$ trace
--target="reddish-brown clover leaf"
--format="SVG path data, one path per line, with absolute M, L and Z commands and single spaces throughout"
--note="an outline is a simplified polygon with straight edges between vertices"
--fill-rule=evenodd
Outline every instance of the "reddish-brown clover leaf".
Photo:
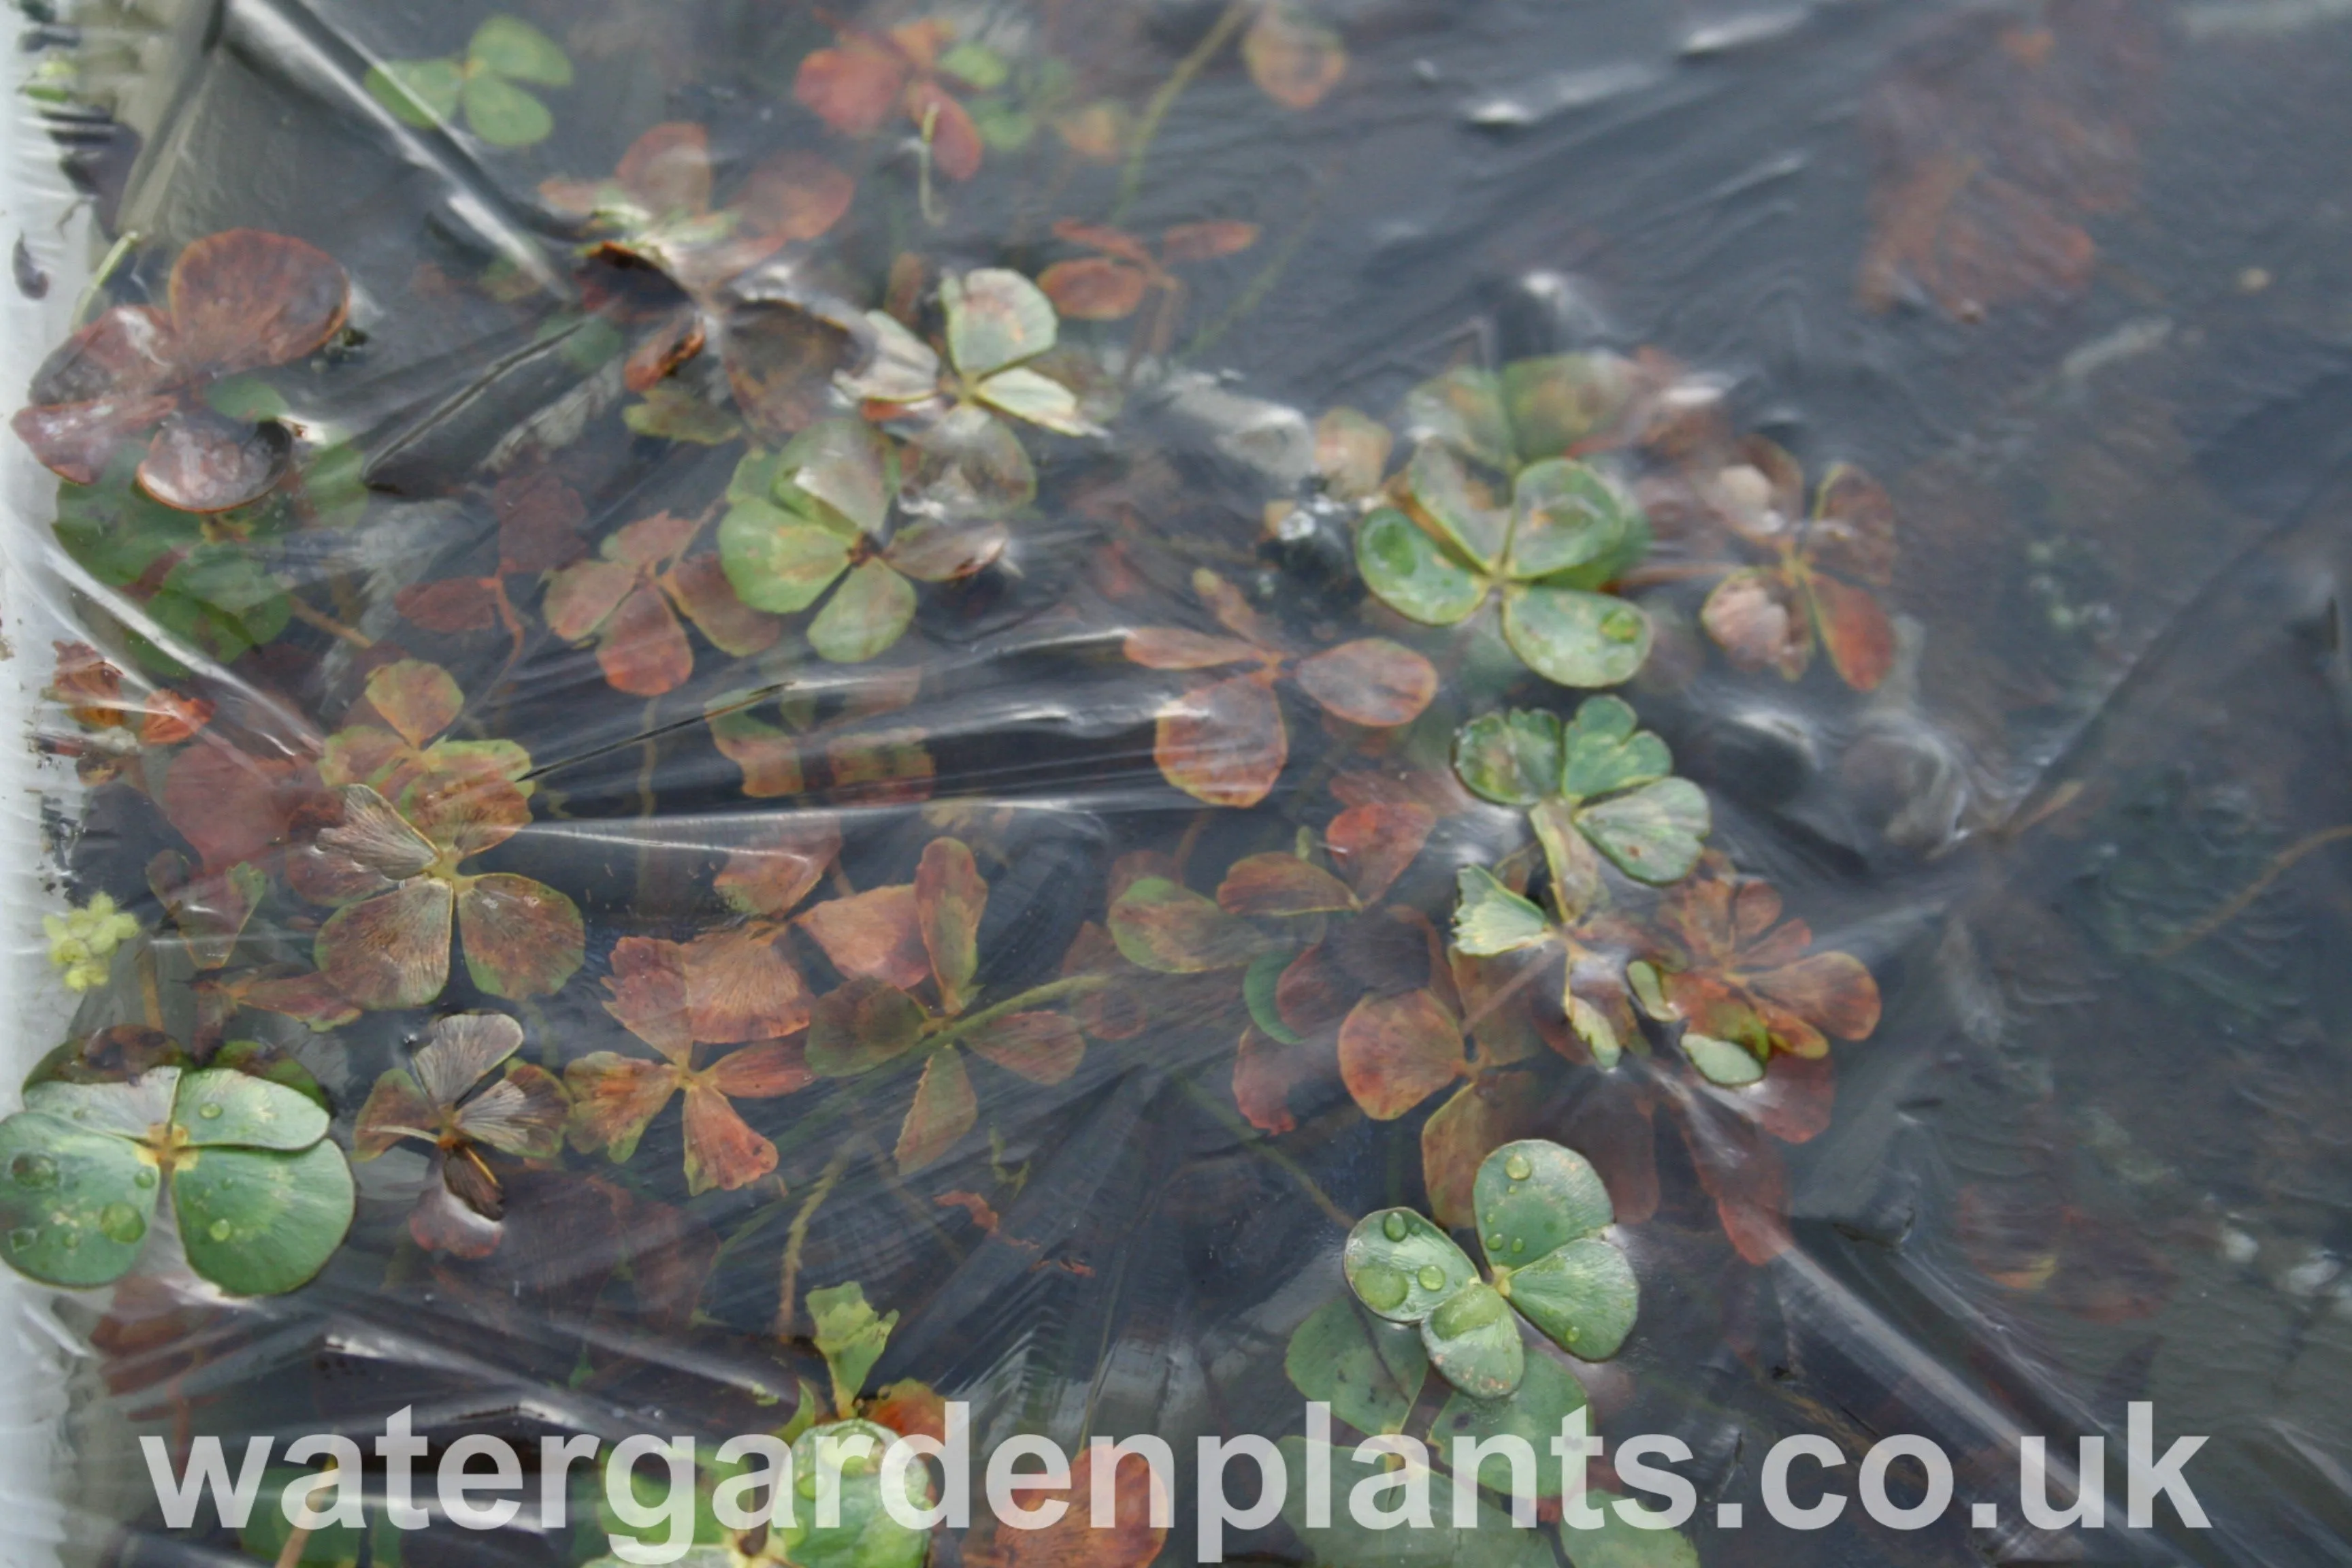
M 652 697 L 675 689 L 692 675 L 693 653 L 679 618 L 682 614 L 720 651 L 740 659 L 772 647 L 782 634 L 782 622 L 741 604 L 715 555 L 685 558 L 700 525 L 663 511 L 627 525 L 604 541 L 598 558 L 562 568 L 551 577 L 542 606 L 551 632 L 572 642 L 595 637 L 598 662 L 611 686 L 629 695 Z
M 598 182 L 550 180 L 540 190 L 551 205 L 583 223 L 595 238 L 595 251 L 608 258 L 656 269 L 671 280 L 687 299 L 677 306 L 659 310 L 625 366 L 625 380 L 632 391 L 647 392 L 706 346 L 726 310 L 725 287 L 791 242 L 812 240 L 830 230 L 846 211 L 856 191 L 852 177 L 814 154 L 788 150 L 764 159 L 745 176 L 729 202 L 713 205 L 719 174 L 703 126 L 674 121 L 646 130 L 625 153 L 611 178 Z
M 530 805 L 517 787 L 500 776 L 478 775 L 420 781 L 404 792 L 399 808 L 366 784 L 341 787 L 341 820 L 318 833 L 310 858 L 297 872 L 298 886 L 315 900 L 339 906 L 320 930 L 314 950 L 318 969 L 350 1002 L 373 1009 L 426 1005 L 448 982 L 453 928 L 474 984 L 491 994 L 513 999 L 554 994 L 583 962 L 584 930 L 578 908 L 567 896 L 533 879 L 510 873 L 465 874 L 461 862 L 504 841 L 530 822 Z
M 293 440 L 282 425 L 230 418 L 205 406 L 205 388 L 222 377 L 302 360 L 326 343 L 344 325 L 350 297 L 349 280 L 337 262 L 301 240 L 257 230 L 238 228 L 201 238 L 184 249 L 172 268 L 164 305 L 114 306 L 81 329 L 49 356 L 32 378 L 31 405 L 16 415 L 13 426 L 44 465 L 75 484 L 94 485 L 121 444 L 154 432 L 138 472 L 140 485 L 153 500 L 185 512 L 222 512 L 255 500 L 276 486 L 289 469 Z
M 974 1012 L 978 935 L 989 891 L 969 845 L 946 836 L 927 844 L 911 885 L 887 887 L 818 905 L 798 919 L 848 981 L 815 1003 L 808 1036 L 808 1063 L 819 1076 L 849 1078 L 919 1054 L 924 1062 L 895 1148 L 898 1168 L 906 1174 L 936 1162 L 977 1124 L 978 1102 L 959 1046 L 1027 1081 L 1048 1086 L 1066 1081 L 1078 1066 L 1087 1044 L 1076 1023 L 1057 1012 L 1020 1008 L 1020 998 Z
M 1749 669 L 1774 668 L 1791 680 L 1802 675 L 1819 644 L 1843 681 L 1859 691 L 1874 689 L 1892 667 L 1895 647 L 1893 625 L 1866 584 L 1882 589 L 1891 583 L 1895 552 L 1894 509 L 1885 490 L 1859 468 L 1837 464 L 1820 482 L 1809 515 L 1804 510 L 1803 476 L 1793 457 L 1762 437 L 1750 437 L 1731 458 L 1699 479 L 1702 505 L 1740 540 L 1769 557 L 1769 564 L 1734 568 L 1709 594 L 1701 611 L 1701 623 L 1736 665 Z
M 1131 317 L 1150 300 L 1150 306 L 1138 324 L 1131 353 L 1160 355 L 1168 350 L 1182 311 L 1186 286 L 1171 268 L 1233 256 L 1256 243 L 1258 226 L 1231 219 L 1181 224 L 1163 231 L 1156 249 L 1140 239 L 1115 227 L 1065 219 L 1054 225 L 1055 237 L 1097 254 L 1053 263 L 1036 279 L 1061 316 L 1068 320 L 1113 321 Z
M 535 1066 L 509 1060 L 522 1043 L 521 1026 L 504 1014 L 467 1013 L 435 1019 L 407 1068 L 394 1068 L 379 1077 L 359 1115 L 353 1133 L 353 1158 L 371 1161 L 404 1140 L 429 1144 L 437 1153 L 436 1178 L 409 1220 L 412 1232 L 426 1248 L 480 1257 L 498 1246 L 504 1211 L 504 1189 L 482 1153 L 484 1148 L 524 1159 L 549 1160 L 559 1154 L 568 1108 L 562 1086 L 552 1075 Z M 452 1201 L 469 1212 L 460 1217 L 441 1212 Z
M 1661 926 L 1670 943 L 1654 969 L 1655 984 L 1642 986 L 1645 1008 L 1662 1020 L 1685 1023 L 1685 1037 L 1726 1044 L 1764 1064 L 1777 1052 L 1810 1058 L 1826 1056 L 1831 1037 L 1852 1041 L 1866 1038 L 1878 1026 L 1881 1004 L 1874 979 L 1861 960 L 1841 951 L 1814 952 L 1811 930 L 1802 919 L 1783 921 L 1779 893 L 1761 879 L 1737 878 L 1719 865 L 1670 890 L 1661 909 Z M 1710 1071 L 1711 1058 L 1696 1054 L 1692 1058 L 1712 1079 L 1726 1080 L 1721 1066 Z
M 1298 655 L 1232 585 L 1203 567 L 1194 574 L 1194 589 L 1227 635 L 1221 636 L 1171 628 L 1143 628 L 1128 633 L 1124 647 L 1129 660 L 1150 668 L 1188 671 L 1251 667 L 1184 691 L 1164 707 L 1157 720 L 1154 756 L 1169 783 L 1210 805 L 1241 807 L 1257 805 L 1270 793 L 1288 756 L 1288 737 L 1275 687 L 1286 675 L 1325 710 L 1343 721 L 1371 728 L 1394 728 L 1418 717 L 1436 693 L 1437 672 L 1422 655 L 1385 638 L 1360 638 L 1310 655 Z
M 599 1050 L 567 1063 L 564 1078 L 573 1098 L 571 1141 L 583 1151 L 603 1150 L 618 1163 L 631 1158 L 646 1128 L 675 1095 L 683 1094 L 684 1169 L 691 1193 L 740 1188 L 775 1169 L 774 1143 L 748 1126 L 731 1101 L 788 1095 L 814 1080 L 798 1040 L 772 1039 L 743 1047 L 698 1068 L 690 1004 L 688 949 L 680 943 L 628 936 L 614 946 L 605 1009 L 616 1021 L 657 1054 L 657 1061 Z
M 965 86 L 950 68 L 946 58 L 955 37 L 953 24 L 942 18 L 926 18 L 878 32 L 837 26 L 837 45 L 814 51 L 803 59 L 794 79 L 794 97 L 835 130 L 855 136 L 871 135 L 900 114 L 913 125 L 940 173 L 958 182 L 973 177 L 982 160 L 984 145 L 979 128 L 951 88 Z

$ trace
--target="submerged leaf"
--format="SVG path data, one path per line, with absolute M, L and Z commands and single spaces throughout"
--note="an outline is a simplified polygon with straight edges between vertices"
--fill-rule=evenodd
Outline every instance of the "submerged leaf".
M 1342 1077 L 1352 1097 L 1367 1115 L 1380 1121 L 1396 1119 L 1468 1072 L 1459 1023 L 1425 990 L 1413 990 L 1397 997 L 1364 998 L 1350 1010 L 1339 1033 L 1339 1058 Z

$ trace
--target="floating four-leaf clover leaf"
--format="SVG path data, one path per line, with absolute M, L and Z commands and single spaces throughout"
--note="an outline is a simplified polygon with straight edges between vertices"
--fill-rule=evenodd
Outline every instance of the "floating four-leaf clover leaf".
M 1455 739 L 1454 771 L 1473 792 L 1496 804 L 1528 807 L 1540 834 L 1548 824 L 1580 834 L 1628 877 L 1655 886 L 1683 879 L 1696 863 L 1712 819 L 1705 794 L 1696 784 L 1672 775 L 1673 757 L 1663 739 L 1638 727 L 1634 710 L 1620 699 L 1603 696 L 1587 700 L 1564 727 L 1556 713 L 1540 710 L 1484 715 L 1465 726 Z
M 188 512 L 220 513 L 257 500 L 278 485 L 292 462 L 293 436 L 273 418 L 254 422 L 215 410 L 205 394 L 224 377 L 302 360 L 325 344 L 344 325 L 350 302 L 350 279 L 335 260 L 299 239 L 258 230 L 240 229 L 212 235 L 186 246 L 173 266 L 163 306 L 120 305 L 104 311 L 50 354 L 32 378 L 29 405 L 15 416 L 14 427 L 45 466 L 76 485 L 97 485 L 120 444 L 153 429 L 136 475 L 141 490 L 166 507 Z
M 1286 677 L 1334 718 L 1367 728 L 1396 728 L 1419 717 L 1437 692 L 1437 673 L 1423 656 L 1386 638 L 1362 637 L 1309 655 L 1296 651 L 1286 637 L 1255 611 L 1238 590 L 1204 567 L 1193 578 L 1195 592 L 1230 637 L 1147 626 L 1128 633 L 1123 648 L 1129 660 L 1148 668 L 1170 670 L 1242 669 L 1177 695 L 1156 716 L 1154 755 L 1165 777 L 1179 789 L 1212 805 L 1255 806 L 1271 792 L 1288 757 L 1289 738 L 1275 688 Z
M 1804 509 L 1804 475 L 1793 456 L 1766 438 L 1751 437 L 1701 490 L 1709 508 L 1738 539 L 1770 558 L 1770 564 L 1733 568 L 1709 594 L 1701 610 L 1701 623 L 1736 665 L 1748 669 L 1775 668 L 1790 680 L 1805 673 L 1818 643 L 1844 683 L 1864 692 L 1876 688 L 1893 667 L 1896 637 L 1886 612 L 1871 592 L 1848 578 L 1883 589 L 1892 583 L 1895 556 L 1894 504 L 1879 482 L 1851 464 L 1835 464 L 1819 482 L 1810 514 Z
M 435 1019 L 407 1068 L 394 1068 L 380 1075 L 359 1115 L 353 1135 L 353 1158 L 372 1161 L 404 1139 L 430 1144 L 436 1152 L 433 1179 L 410 1216 L 410 1232 L 427 1249 L 480 1257 L 497 1248 L 503 1215 L 503 1187 L 480 1153 L 483 1147 L 522 1158 L 551 1160 L 559 1153 L 568 1106 L 555 1077 L 535 1065 L 509 1061 L 524 1038 L 519 1022 L 499 1013 L 467 1013 Z M 503 1062 L 506 1071 L 492 1082 L 489 1077 Z
M 551 578 L 541 607 L 552 634 L 575 642 L 593 637 L 599 665 L 614 689 L 637 696 L 658 696 L 683 684 L 693 675 L 694 653 L 679 617 L 688 619 L 719 652 L 741 659 L 773 646 L 782 633 L 780 623 L 741 603 L 716 555 L 685 556 L 702 525 L 664 511 L 628 524 L 603 541 L 598 557 L 564 567 Z
M 657 1062 L 599 1050 L 569 1063 L 564 1075 L 574 1101 L 571 1134 L 573 1144 L 586 1152 L 603 1148 L 616 1163 L 630 1160 L 646 1129 L 674 1096 L 683 1094 L 683 1167 L 691 1194 L 740 1188 L 772 1171 L 778 1155 L 772 1142 L 751 1128 L 732 1103 L 735 1100 L 773 1098 L 797 1091 L 813 1081 L 798 1042 L 773 1038 L 747 1046 L 698 1068 L 687 948 L 657 938 L 625 937 L 614 948 L 605 1011 L 659 1056 Z
M 1648 548 L 1648 529 L 1639 511 L 1597 470 L 1547 441 L 1553 422 L 1530 417 L 1524 430 L 1514 423 L 1503 380 L 1484 373 L 1461 372 L 1417 391 L 1408 401 L 1408 418 L 1423 437 L 1395 488 L 1402 507 L 1381 507 L 1363 520 L 1357 539 L 1357 561 L 1368 586 L 1386 605 L 1410 619 L 1432 626 L 1459 625 L 1499 600 L 1502 637 L 1523 661 L 1549 680 L 1573 687 L 1611 687 L 1632 678 L 1646 658 L 1654 635 L 1648 616 L 1637 607 L 1601 590 L 1622 575 Z
M 573 78 L 572 65 L 562 48 L 540 30 L 518 18 L 501 15 L 486 18 L 476 30 L 463 56 L 389 61 L 370 69 L 364 82 L 370 94 L 404 122 L 425 130 L 446 124 L 461 116 L 475 135 L 491 145 L 520 148 L 544 140 L 553 130 L 552 115 L 539 98 L 520 86 L 569 87 Z
M 42 1082 L 26 1090 L 25 1109 L 0 1124 L 0 1232 L 8 1262 L 25 1275 L 50 1285 L 83 1289 L 110 1283 L 132 1268 L 145 1244 L 160 1193 L 168 1185 L 186 1260 L 197 1274 L 236 1295 L 289 1292 L 312 1279 L 341 1243 L 353 1215 L 354 1184 L 341 1151 L 326 1139 L 330 1118 L 325 1107 L 294 1088 L 233 1070 L 161 1067 L 128 1082 Z
M 926 846 L 912 885 L 877 889 L 816 907 L 801 920 L 848 982 L 818 1001 L 811 1013 L 807 1050 L 808 1066 L 821 1077 L 849 1077 L 867 1073 L 917 1052 L 926 1058 L 894 1150 L 901 1174 L 919 1170 L 943 1156 L 978 1121 L 977 1099 L 957 1043 L 1021 1078 L 1046 1087 L 1064 1082 L 1076 1070 L 1087 1045 L 1076 1025 L 1061 1013 L 1022 1007 L 1022 996 L 976 1012 L 979 933 L 990 890 L 969 847 L 960 839 L 941 837 Z M 929 980 L 935 1006 L 911 994 Z
M 306 893 L 341 906 L 318 931 L 314 959 L 320 973 L 354 1005 L 375 1009 L 426 1005 L 448 983 L 453 925 L 474 984 L 492 994 L 512 999 L 552 994 L 579 968 L 583 957 L 585 927 L 572 899 L 537 880 L 511 873 L 464 874 L 460 863 L 505 841 L 530 822 L 530 805 L 513 784 L 493 776 L 424 782 L 404 792 L 398 810 L 370 785 L 343 786 L 341 822 L 319 833 L 316 854 L 306 868 Z
M 839 377 L 840 389 L 866 405 L 868 416 L 903 424 L 920 458 L 916 487 L 951 511 L 1001 512 L 1026 503 L 1035 492 L 1035 467 L 1000 414 L 1077 437 L 1100 433 L 1083 413 L 1076 391 L 1034 367 L 1057 342 L 1058 326 L 1054 304 L 1035 283 L 1010 269 L 984 268 L 942 279 L 939 293 L 945 321 L 946 369 L 938 352 L 885 311 L 867 311 L 876 343 L 868 362 L 856 374 Z
M 1437 1226 L 1413 1210 L 1396 1208 L 1368 1215 L 1350 1232 L 1342 1266 L 1354 1294 L 1373 1312 L 1390 1321 L 1417 1325 L 1432 1363 L 1457 1388 L 1477 1399 L 1498 1399 L 1517 1390 L 1526 1373 L 1525 1349 L 1512 1308 L 1560 1346 L 1585 1360 L 1604 1360 L 1618 1351 L 1636 1318 L 1639 1293 L 1631 1264 L 1606 1231 L 1613 1225 L 1613 1207 L 1598 1174 L 1583 1155 L 1542 1140 L 1524 1140 L 1496 1148 L 1480 1164 L 1474 1188 L 1475 1220 L 1493 1281 L 1483 1280 L 1468 1256 Z
M 855 419 L 835 419 L 806 428 L 772 458 L 751 458 L 739 468 L 719 533 L 720 561 L 736 596 L 753 610 L 790 615 L 825 601 L 804 630 L 811 647 L 828 662 L 859 663 L 877 657 L 898 642 L 913 620 L 917 603 L 911 581 L 947 582 L 976 573 L 1003 552 L 1005 531 L 994 523 L 962 525 L 929 518 L 890 527 L 898 485 L 898 459 L 887 438 Z

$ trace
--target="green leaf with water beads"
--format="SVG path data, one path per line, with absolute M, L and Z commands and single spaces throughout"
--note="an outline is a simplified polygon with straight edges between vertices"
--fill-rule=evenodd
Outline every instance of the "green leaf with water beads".
M 8 1262 L 34 1279 L 72 1289 L 103 1285 L 130 1269 L 143 1247 L 161 1189 L 169 1184 L 187 1260 L 198 1274 L 234 1294 L 273 1294 L 293 1289 L 315 1275 L 341 1242 L 353 1216 L 353 1187 L 344 1155 L 326 1139 L 326 1110 L 294 1088 L 233 1070 L 163 1068 L 127 1083 L 43 1082 L 27 1092 L 26 1110 L 0 1123 L 0 1240 Z
M 79 1289 L 106 1284 L 129 1270 L 142 1247 L 156 1200 L 157 1168 L 133 1142 L 28 1110 L 0 1121 L 0 1238 L 7 1261 L 21 1273 L 47 1284 Z
M 1638 1314 L 1638 1289 L 1630 1261 L 1602 1233 L 1613 1223 L 1613 1207 L 1597 1173 L 1584 1156 L 1543 1140 L 1525 1140 L 1496 1148 L 1482 1163 L 1474 1185 L 1474 1208 L 1481 1242 L 1500 1292 L 1545 1335 L 1584 1360 L 1605 1359 L 1618 1351 Z
M 1477 1277 L 1474 1263 L 1433 1221 L 1410 1209 L 1395 1208 L 1367 1215 L 1353 1229 L 1343 1251 L 1342 1268 L 1352 1290 L 1377 1315 L 1392 1321 L 1417 1324 Z
M 239 1147 L 212 1147 L 175 1171 L 170 1182 L 183 1244 L 194 1271 L 235 1295 L 268 1295 L 292 1290 L 314 1276 L 341 1242 L 352 1221 L 354 1194 L 351 1172 L 340 1149 L 323 1141 L 298 1152 Z
M 325 1109 L 292 1088 L 238 1071 L 208 1068 L 186 1073 L 181 1079 L 173 1103 L 173 1132 L 193 1147 L 232 1145 L 287 1152 L 304 1150 L 319 1142 L 326 1134 L 330 1120 Z
M 1456 1388 L 1478 1399 L 1493 1400 L 1506 1397 L 1519 1386 L 1526 1370 L 1525 1346 L 1517 1321 L 1504 1297 L 1491 1285 L 1475 1279 L 1438 1306 L 1420 1325 L 1433 1365 Z

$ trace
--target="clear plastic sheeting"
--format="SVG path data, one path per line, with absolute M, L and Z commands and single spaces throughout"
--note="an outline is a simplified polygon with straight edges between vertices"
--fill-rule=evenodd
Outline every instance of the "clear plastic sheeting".
M 0 1562 L 582 1566 L 684 1550 L 698 1568 L 1131 1568 L 1199 1561 L 1653 1568 L 1784 1562 L 2336 1563 L 2352 1549 L 2352 1083 L 2346 1058 L 2352 480 L 2352 10 L 2318 0 L 2062 0 L 1748 10 L 1618 0 L 510 1 L 21 5 L 24 78 L 13 119 L 5 614 L 11 1116 L 0 1124 Z M 815 1507 L 819 1439 L 963 1436 L 972 1456 L 970 1523 L 899 1521 L 953 1475 L 849 1467 L 835 1521 Z M 1024 1437 L 1073 1456 L 1062 1521 L 1017 1529 L 982 1479 Z M 1461 1472 L 1455 1437 L 1528 1438 L 1535 1495 L 1522 1528 L 1500 1466 Z M 514 1457 L 510 1519 L 447 1487 L 452 1450 Z M 666 1513 L 658 1454 L 611 1492 L 602 1468 L 636 1437 L 697 1440 Z M 1377 1529 L 1349 1500 L 1360 1477 L 1434 1498 L 1431 1518 Z M 208 1452 L 258 1476 L 245 1502 L 172 1499 Z M 286 1489 L 333 1460 L 352 1512 L 302 1522 Z M 744 1436 L 792 1455 L 799 1489 L 747 1483 Z M 1166 1444 L 1166 1475 L 1085 1448 L 1141 1435 Z M 2150 1461 L 2202 1437 L 2151 1510 Z

